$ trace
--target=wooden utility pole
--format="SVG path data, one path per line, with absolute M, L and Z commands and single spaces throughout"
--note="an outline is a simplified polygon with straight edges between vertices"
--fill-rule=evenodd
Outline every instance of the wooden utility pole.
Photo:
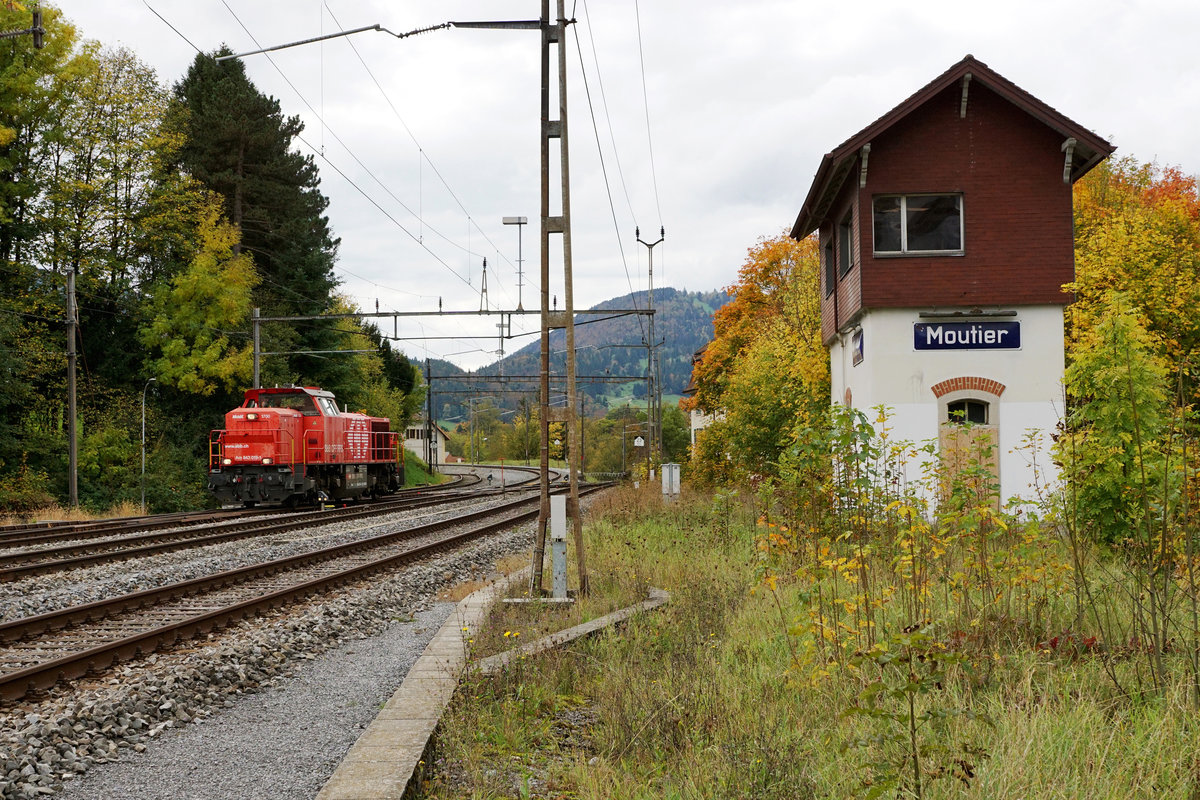
M 569 163 L 567 128 L 567 87 L 566 33 L 568 22 L 565 16 L 565 0 L 557 0 L 558 26 L 559 95 L 560 155 L 562 191 L 562 221 L 564 270 L 565 332 L 567 355 L 567 398 L 568 414 L 567 420 L 571 445 L 571 452 L 568 467 L 570 471 L 570 496 L 567 506 L 568 514 L 571 518 L 575 545 L 580 595 L 588 595 L 588 579 L 582 529 L 582 518 L 579 500 L 579 483 L 582 476 L 582 418 L 577 400 L 577 356 L 575 346 L 572 258 L 570 218 Z
M 549 26 L 549 0 L 542 0 L 541 13 L 540 160 L 541 173 L 540 194 L 540 303 L 541 319 L 540 342 L 539 422 L 540 438 L 540 502 L 533 557 L 530 595 L 534 597 L 541 595 L 545 546 L 550 517 L 549 462 L 550 411 L 549 402 L 550 336 L 549 235 L 550 231 L 549 172 L 551 128 L 549 116 L 550 100 L 550 45 L 559 38 L 558 30 Z
M 579 457 L 582 451 L 576 394 L 576 369 L 569 186 L 569 153 L 567 131 L 567 104 L 565 43 L 568 21 L 565 16 L 565 0 L 556 0 L 557 21 L 550 24 L 550 0 L 542 0 L 541 109 L 541 364 L 540 372 L 541 498 L 532 567 L 531 594 L 541 594 L 546 537 L 550 518 L 549 485 L 549 431 L 551 412 L 549 403 L 550 329 L 557 326 L 565 329 L 567 356 L 567 405 L 561 418 L 568 425 L 570 488 L 567 511 L 572 520 L 580 593 L 587 594 L 588 581 L 579 502 Z M 550 233 L 562 234 L 565 311 L 552 313 L 550 308 L 549 267 Z M 561 186 L 561 214 L 552 217 L 550 205 L 550 161 L 551 139 L 559 139 Z M 551 48 L 554 44 L 558 47 L 558 117 L 552 120 L 550 114 Z

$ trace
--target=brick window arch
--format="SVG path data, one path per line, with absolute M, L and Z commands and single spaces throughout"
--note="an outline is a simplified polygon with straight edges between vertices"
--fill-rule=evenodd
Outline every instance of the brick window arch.
M 992 395 L 998 398 L 1002 395 L 1006 387 L 997 381 L 980 377 L 970 376 L 953 378 L 935 384 L 930 388 L 936 397 L 940 398 L 952 392 L 965 391 L 972 392 L 980 392 Z
M 936 396 L 938 428 L 938 449 L 943 471 L 940 480 L 943 497 L 948 496 L 956 476 L 966 469 L 982 466 L 999 482 L 1000 464 L 999 452 L 1002 410 L 1000 397 L 1006 388 L 1004 384 L 991 379 L 975 376 L 962 376 L 945 380 L 933 385 L 931 389 Z M 991 497 L 994 507 L 999 509 L 999 495 Z

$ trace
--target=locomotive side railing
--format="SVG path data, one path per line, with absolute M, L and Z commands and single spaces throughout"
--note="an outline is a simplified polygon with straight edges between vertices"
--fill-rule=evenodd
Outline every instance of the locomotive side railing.
M 392 461 L 398 463 L 400 457 L 398 447 L 399 441 L 399 433 L 392 431 L 371 431 L 371 444 L 369 452 L 369 460 L 373 462 L 385 462 Z
M 290 432 L 280 429 L 278 433 L 287 437 L 287 464 L 294 470 L 296 462 L 296 453 L 295 438 Z M 279 452 L 283 447 L 284 442 L 281 440 L 277 442 L 276 452 Z
M 214 468 L 222 466 L 223 450 L 223 437 L 226 431 L 223 429 L 210 431 L 209 448 L 210 459 L 209 466 L 210 470 Z

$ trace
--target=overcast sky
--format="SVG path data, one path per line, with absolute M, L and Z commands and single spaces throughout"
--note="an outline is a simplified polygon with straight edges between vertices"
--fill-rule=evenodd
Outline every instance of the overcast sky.
M 578 20 L 568 38 L 570 174 L 576 308 L 647 287 L 647 249 L 635 242 L 635 225 L 649 242 L 665 227 L 667 239 L 653 251 L 655 286 L 707 291 L 731 285 L 750 245 L 791 227 L 822 155 L 891 108 L 968 53 L 1116 146 L 1119 154 L 1200 173 L 1200 68 L 1196 53 L 1200 6 L 1196 0 L 1098 0 L 1088 3 L 1045 0 L 806 3 L 792 0 L 719 3 L 676 0 L 568 0 L 568 13 Z M 306 123 L 301 151 L 316 155 L 333 230 L 341 239 L 337 269 L 344 293 L 364 310 L 433 311 L 479 309 L 482 261 L 487 258 L 487 295 L 493 310 L 518 306 L 518 228 L 501 224 L 503 216 L 525 216 L 523 307 L 538 308 L 539 182 L 539 38 L 537 32 L 449 29 L 401 39 L 374 31 L 244 59 L 253 83 Z M 398 33 L 452 21 L 534 19 L 541 11 L 536 0 L 57 0 L 83 37 L 132 50 L 170 86 L 182 76 L 196 53 L 227 45 L 240 52 L 374 24 Z M 448 337 L 400 343 L 409 355 L 444 357 L 469 368 L 495 360 L 497 317 L 424 318 L 399 322 L 400 336 Z M 561 259 L 553 254 L 551 289 L 563 303 Z M 536 316 L 514 319 L 513 334 L 536 331 Z M 537 339 L 526 335 L 505 345 L 508 352 Z

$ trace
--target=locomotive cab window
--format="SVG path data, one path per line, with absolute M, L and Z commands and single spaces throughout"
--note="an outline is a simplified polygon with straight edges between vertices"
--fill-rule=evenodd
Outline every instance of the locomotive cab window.
M 314 403 L 313 399 L 306 394 L 300 393 L 292 394 L 260 395 L 260 403 L 262 407 L 285 408 L 300 411 L 306 416 L 318 416 L 321 412 Z
M 956 424 L 971 424 L 984 425 L 988 424 L 989 403 L 983 401 L 966 399 L 947 403 L 947 421 Z

